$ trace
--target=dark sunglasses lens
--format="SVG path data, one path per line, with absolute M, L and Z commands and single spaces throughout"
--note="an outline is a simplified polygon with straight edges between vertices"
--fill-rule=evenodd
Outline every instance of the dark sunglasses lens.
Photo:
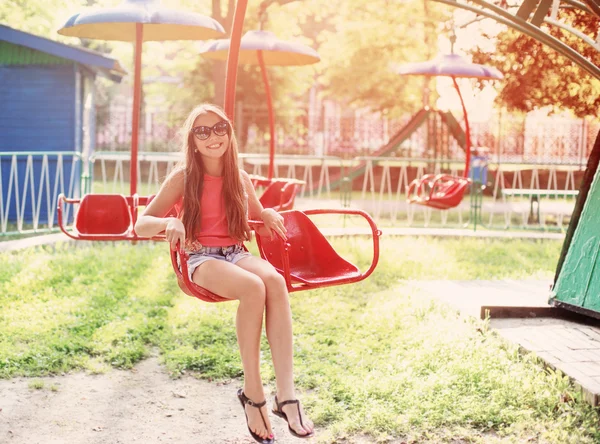
M 213 127 L 213 130 L 216 135 L 220 136 L 224 136 L 228 131 L 229 126 L 228 123 L 223 121 L 224 122 L 220 122 Z
M 194 133 L 198 138 L 203 140 L 208 138 L 210 136 L 211 128 L 206 126 L 202 126 L 194 128 Z

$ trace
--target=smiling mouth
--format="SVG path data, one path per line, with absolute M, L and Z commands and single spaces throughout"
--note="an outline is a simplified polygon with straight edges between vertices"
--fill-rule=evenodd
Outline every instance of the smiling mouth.
M 216 143 L 214 144 L 208 145 L 207 148 L 210 149 L 217 149 L 221 147 L 222 143 Z

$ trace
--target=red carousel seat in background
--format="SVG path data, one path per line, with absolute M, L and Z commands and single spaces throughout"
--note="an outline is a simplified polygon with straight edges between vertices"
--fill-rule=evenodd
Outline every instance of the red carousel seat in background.
M 70 199 L 61 194 L 58 199 L 58 221 L 60 229 L 69 237 L 77 240 L 110 241 L 125 240 L 129 241 L 146 240 L 162 240 L 165 236 L 156 236 L 152 238 L 138 237 L 133 228 L 135 224 L 139 207 L 147 205 L 151 201 L 152 197 L 125 196 L 120 194 L 87 194 L 82 198 Z M 66 204 L 79 205 L 75 218 L 74 229 L 70 229 L 65 225 L 64 216 Z
M 407 202 L 414 203 L 438 209 L 444 210 L 456 207 L 460 204 L 469 185 L 471 180 L 467 178 L 443 174 L 434 175 L 428 174 L 419 179 L 415 179 L 409 186 L 407 190 Z
M 269 179 L 265 177 L 256 175 L 250 175 L 251 181 L 255 187 L 265 187 L 265 188 L 259 199 L 264 208 L 272 208 L 278 211 L 288 210 L 293 208 L 296 195 L 299 190 L 300 186 L 304 185 L 305 181 L 292 178 L 279 178 Z
M 264 208 L 272 208 L 276 211 L 282 211 L 292 209 L 299 184 L 297 182 L 281 181 L 278 180 L 271 183 L 265 190 L 259 199 Z

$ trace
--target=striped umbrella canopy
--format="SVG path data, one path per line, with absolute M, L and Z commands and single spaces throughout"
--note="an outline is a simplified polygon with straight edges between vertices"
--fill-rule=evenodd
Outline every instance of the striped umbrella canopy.
M 260 66 L 266 93 L 269 117 L 270 133 L 270 155 L 268 179 L 272 179 L 274 167 L 275 135 L 275 126 L 271 91 L 265 65 L 276 66 L 294 66 L 307 65 L 319 62 L 321 58 L 314 49 L 301 43 L 284 41 L 276 37 L 273 32 L 261 30 L 250 30 L 241 38 L 239 51 L 238 62 Z M 227 60 L 230 46 L 230 39 L 222 39 L 206 43 L 200 50 L 200 54 L 205 57 L 216 60 Z
M 75 14 L 68 19 L 62 28 L 57 31 L 61 35 L 92 39 L 134 42 L 134 74 L 132 124 L 132 137 L 130 171 L 130 194 L 135 195 L 137 187 L 137 164 L 139 119 L 141 95 L 141 71 L 142 41 L 192 40 L 203 40 L 215 38 L 225 35 L 224 28 L 215 20 L 210 17 L 191 12 L 174 10 L 162 7 L 159 0 L 124 0 L 119 6 Z
M 468 177 L 470 161 L 470 149 L 471 145 L 469 124 L 467 112 L 456 78 L 474 78 L 486 80 L 498 80 L 503 78 L 503 74 L 496 68 L 469 62 L 463 57 L 457 54 L 452 53 L 443 55 L 429 61 L 403 64 L 395 71 L 399 74 L 404 75 L 419 75 L 432 77 L 437 76 L 442 76 L 451 77 L 455 88 L 459 96 L 463 112 L 465 123 L 465 152 L 466 158 L 465 165 L 464 178 Z

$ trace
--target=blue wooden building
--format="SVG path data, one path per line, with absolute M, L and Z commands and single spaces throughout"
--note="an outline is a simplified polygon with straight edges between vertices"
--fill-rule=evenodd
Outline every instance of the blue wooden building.
M 56 218 L 55 206 L 56 196 L 61 192 L 72 196 L 80 194 L 81 157 L 85 157 L 93 151 L 95 135 L 95 79 L 98 74 L 119 82 L 125 72 L 117 61 L 93 51 L 68 45 L 0 25 L 0 222 L 5 225 L 9 222 L 20 224 L 27 223 L 52 226 Z

